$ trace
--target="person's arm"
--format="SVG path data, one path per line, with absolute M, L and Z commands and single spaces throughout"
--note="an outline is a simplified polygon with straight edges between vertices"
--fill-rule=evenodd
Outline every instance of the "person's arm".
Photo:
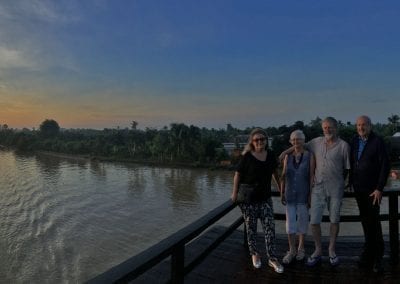
M 280 189 L 280 183 L 279 174 L 277 169 L 276 168 L 273 172 L 272 176 L 275 183 L 278 189 L 279 191 Z
M 238 189 L 240 181 L 240 173 L 236 171 L 234 177 L 233 184 L 233 188 L 231 196 L 231 200 L 234 202 L 236 202 L 238 191 Z
M 286 205 L 285 192 L 285 180 L 286 174 L 287 162 L 288 156 L 287 154 L 284 158 L 283 165 L 282 173 L 280 181 L 280 191 L 281 203 L 284 205 Z
M 344 141 L 345 145 L 343 153 L 343 180 L 346 181 L 346 180 L 349 175 L 350 170 L 351 166 L 350 159 L 350 147 L 348 143 Z
M 390 171 L 390 164 L 385 145 L 383 140 L 379 139 L 379 162 L 377 166 L 379 169 L 379 175 L 377 188 L 369 195 L 374 198 L 373 199 L 373 205 L 378 204 L 378 206 L 381 202 L 383 189 L 386 184 L 387 179 Z
M 357 138 L 353 138 L 350 145 L 350 152 L 349 156 L 350 162 L 350 169 L 348 173 L 348 182 L 346 186 L 344 187 L 347 188 L 350 192 L 354 191 L 353 186 L 354 167 L 355 163 L 356 141 Z
M 294 150 L 294 146 L 292 146 L 290 147 L 281 153 L 278 158 L 280 163 L 282 163 L 282 162 L 286 155 L 287 155 L 291 154 Z M 311 141 L 308 142 L 303 145 L 304 149 L 309 150 L 310 150 Z
M 278 158 L 280 160 L 278 161 L 282 163 L 286 156 L 290 154 L 294 151 L 294 146 L 292 146 L 290 147 L 281 153 Z
M 310 186 L 313 187 L 315 183 L 315 173 L 316 163 L 314 154 L 310 152 Z

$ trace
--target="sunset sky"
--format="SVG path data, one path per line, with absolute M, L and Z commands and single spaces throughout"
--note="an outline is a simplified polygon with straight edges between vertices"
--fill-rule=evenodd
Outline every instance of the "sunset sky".
M 138 128 L 152 127 L 160 128 L 176 121 L 208 128 L 225 128 L 228 122 L 235 127 L 291 125 L 298 120 L 308 123 L 316 117 L 333 116 L 344 122 L 352 121 L 360 114 L 370 115 L 373 121 L 385 123 L 391 114 L 400 114 L 400 1 L 343 1 L 253 0 L 249 1 L 223 0 L 59 0 L 50 1 L 21 0 L 0 0 L 0 123 L 13 128 L 37 128 L 45 118 L 55 119 L 63 128 L 92 128 L 129 127 L 132 120 L 138 121 Z

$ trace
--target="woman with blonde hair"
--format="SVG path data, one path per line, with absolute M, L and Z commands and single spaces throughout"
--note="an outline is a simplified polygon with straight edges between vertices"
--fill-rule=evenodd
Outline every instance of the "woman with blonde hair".
M 266 132 L 260 128 L 256 128 L 250 134 L 248 143 L 245 148 L 235 172 L 231 200 L 236 203 L 239 188 L 241 184 L 251 185 L 254 189 L 248 201 L 239 204 L 245 223 L 249 250 L 252 260 L 253 265 L 256 269 L 261 267 L 261 257 L 257 249 L 256 243 L 257 229 L 257 221 L 260 219 L 265 237 L 266 250 L 268 261 L 268 265 L 274 269 L 276 273 L 283 273 L 283 267 L 278 260 L 275 251 L 275 228 L 273 206 L 271 195 L 271 182 L 273 177 L 279 188 L 279 177 L 277 171 L 277 159 L 268 148 L 268 138 Z

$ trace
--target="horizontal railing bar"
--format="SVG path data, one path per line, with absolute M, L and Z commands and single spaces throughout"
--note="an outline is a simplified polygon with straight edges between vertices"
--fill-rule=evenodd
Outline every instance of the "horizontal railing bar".
M 391 195 L 391 194 L 395 194 L 400 195 L 400 188 L 384 188 L 383 193 L 382 191 L 384 197 Z M 351 197 L 355 197 L 355 193 L 352 191 L 353 192 L 347 191 L 344 192 L 344 197 L 347 198 Z M 271 194 L 273 195 L 271 196 L 280 196 L 280 192 L 276 190 L 272 190 Z
M 90 280 L 86 283 L 111 283 L 120 281 L 124 282 L 129 281 L 134 279 L 172 254 L 175 249 L 180 246 L 183 246 L 197 236 L 203 231 L 228 213 L 237 206 L 229 200 L 224 203 L 196 221 L 192 223 L 142 252 L 134 256 L 119 264 Z
M 359 216 L 360 215 L 341 215 L 340 218 L 340 222 L 360 222 L 361 220 Z M 282 220 L 286 220 L 286 217 L 285 213 L 275 213 L 274 215 L 274 219 L 282 221 Z M 389 214 L 381 214 L 380 216 L 380 220 L 383 221 L 389 221 Z M 329 222 L 329 216 L 325 215 L 324 214 L 322 221 L 325 222 Z M 400 219 L 400 214 L 398 214 L 396 219 Z
M 214 242 L 207 247 L 204 251 L 185 267 L 185 275 L 191 271 L 208 256 L 208 254 L 227 238 L 230 235 L 242 224 L 243 224 L 243 217 L 239 217 L 236 221 L 225 230 L 224 231 Z

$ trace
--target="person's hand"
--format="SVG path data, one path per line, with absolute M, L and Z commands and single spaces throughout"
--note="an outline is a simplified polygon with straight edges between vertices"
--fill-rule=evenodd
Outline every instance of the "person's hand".
M 284 205 L 286 205 L 286 199 L 284 194 L 281 194 L 281 203 Z
M 231 198 L 232 202 L 236 202 L 237 198 L 237 191 L 233 191 L 231 195 Z
M 280 163 L 282 163 L 286 155 L 287 155 L 293 152 L 294 151 L 294 147 L 293 146 L 289 148 L 281 153 L 278 157 Z
M 376 205 L 380 205 L 382 197 L 382 192 L 376 189 L 377 190 L 375 190 L 368 196 L 373 197 L 373 205 L 378 204 Z
M 351 184 L 349 183 L 345 186 L 345 190 L 346 188 L 349 192 L 353 192 L 354 190 Z

